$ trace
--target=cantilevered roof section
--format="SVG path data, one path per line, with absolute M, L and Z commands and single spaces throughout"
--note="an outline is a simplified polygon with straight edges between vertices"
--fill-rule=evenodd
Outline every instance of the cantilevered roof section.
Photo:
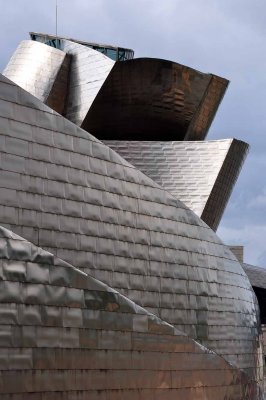
M 139 58 L 122 62 L 117 62 L 111 70 L 81 126 L 83 128 L 101 140 L 126 140 L 169 141 L 174 140 L 183 141 L 204 140 L 229 83 L 227 79 L 208 73 L 204 73 L 178 63 L 167 60 L 148 58 Z
M 84 46 L 92 48 L 97 51 L 105 55 L 115 61 L 122 61 L 129 60 L 134 58 L 134 50 L 110 45 L 83 41 L 75 39 L 56 36 L 43 33 L 29 32 L 30 36 L 33 41 L 37 41 L 46 44 L 50 46 L 61 50 L 61 40 L 63 39 L 80 44 Z
M 106 140 L 187 141 L 204 140 L 228 85 L 228 80 L 209 73 L 204 73 L 177 63 L 166 60 L 147 58 L 132 59 L 134 51 L 107 45 L 101 45 L 39 33 L 30 32 L 31 37 L 23 51 L 20 45 L 3 74 L 18 84 L 74 123 L 101 140 Z M 54 56 L 52 58 L 52 50 L 59 53 L 66 58 L 57 74 L 53 73 Z M 21 85 L 21 64 L 23 68 L 23 79 L 30 87 Z M 39 58 L 40 46 L 45 47 L 42 51 L 48 57 Z M 43 80 L 41 88 L 38 80 Z

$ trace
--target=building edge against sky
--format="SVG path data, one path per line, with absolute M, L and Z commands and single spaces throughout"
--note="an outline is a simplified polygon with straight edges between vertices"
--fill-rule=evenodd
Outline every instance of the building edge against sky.
M 100 396 L 112 395 L 114 399 L 131 394 L 133 399 L 139 399 L 137 392 L 146 398 L 157 396 L 164 398 L 191 399 L 197 391 L 198 399 L 242 399 L 245 394 L 247 400 L 261 399 L 262 359 L 257 303 L 249 281 L 241 265 L 207 225 L 180 201 L 88 133 L 64 119 L 43 104 L 50 96 L 58 107 L 57 97 L 63 96 L 66 105 L 71 97 L 75 123 L 89 131 L 90 115 L 94 132 L 101 129 L 99 114 L 104 124 L 105 138 L 118 141 L 135 140 L 131 133 L 127 136 L 127 123 L 130 130 L 134 119 L 137 141 L 145 130 L 150 141 L 152 132 L 141 126 L 142 113 L 140 103 L 147 112 L 146 128 L 155 117 L 156 140 L 164 141 L 170 137 L 173 146 L 183 143 L 187 151 L 193 148 L 192 139 L 203 140 L 227 86 L 226 80 L 166 61 L 140 61 L 145 66 L 142 83 L 138 60 L 119 61 L 115 63 L 104 55 L 82 44 L 59 38 L 61 49 L 53 49 L 42 43 L 28 44 L 18 57 L 14 56 L 4 73 L 15 82 L 22 77 L 29 86 L 25 90 L 33 91 L 38 100 L 2 76 L 0 88 L 1 173 L 0 178 L 0 224 L 33 242 L 32 254 L 43 254 L 44 258 L 27 255 L 22 246 L 13 246 L 3 240 L 3 259 L 16 260 L 16 264 L 3 261 L 4 281 L 20 281 L 35 260 L 35 277 L 26 280 L 28 287 L 21 293 L 7 283 L 3 286 L 3 305 L 17 303 L 19 298 L 25 302 L 24 309 L 39 303 L 34 319 L 23 320 L 22 325 L 44 326 L 49 307 L 60 308 L 60 301 L 71 305 L 68 316 L 57 314 L 52 323 L 58 326 L 63 316 L 63 325 L 70 328 L 69 349 L 81 349 L 87 343 L 88 357 L 102 358 L 102 350 L 116 350 L 121 357 L 120 371 L 133 358 L 124 352 L 137 350 L 130 316 L 128 326 L 120 326 L 116 318 L 108 313 L 123 309 L 119 302 L 98 294 L 97 285 L 107 285 L 118 290 L 137 312 L 139 306 L 161 319 L 167 336 L 176 328 L 183 337 L 198 341 L 210 350 L 210 360 L 197 363 L 193 358 L 186 366 L 190 371 L 168 369 L 176 351 L 189 358 L 191 346 L 180 342 L 169 349 L 163 349 L 160 344 L 161 328 L 141 317 L 135 331 L 152 334 L 161 355 L 168 362 L 159 365 L 160 377 L 150 371 L 151 354 L 144 355 L 135 366 L 143 380 L 128 368 L 122 373 L 125 386 L 117 383 L 114 368 L 107 356 L 103 359 L 110 372 L 109 386 L 104 387 Z M 44 366 L 42 383 L 32 364 L 35 359 L 29 355 L 27 365 L 21 366 L 27 380 L 7 389 L 12 399 L 26 399 L 29 392 L 41 391 L 50 393 L 47 398 L 58 388 L 60 393 L 68 393 L 72 387 L 56 383 L 69 376 L 69 372 L 62 373 L 57 361 L 53 365 L 58 374 L 49 383 L 50 367 Z M 42 266 L 49 253 L 36 251 L 34 245 L 40 246 L 87 274 L 104 283 L 90 283 L 88 288 L 94 292 L 81 295 L 78 290 L 60 289 L 60 296 L 48 305 L 46 293 L 54 291 L 49 285 L 72 286 L 71 275 L 66 275 L 61 261 L 50 278 Z M 101 380 L 101 366 L 96 368 L 93 379 L 88 363 L 82 379 L 81 370 L 84 365 L 74 363 L 72 371 L 78 384 L 74 391 L 82 390 L 85 396 L 99 390 L 94 379 Z M 40 362 L 45 355 L 34 349 L 45 343 L 48 349 L 51 345 L 51 330 L 44 328 L 31 328 L 31 341 L 24 335 L 20 347 L 30 348 Z M 223 194 L 228 200 L 236 175 L 233 168 L 239 169 L 243 160 L 235 149 L 231 156 L 233 163 L 219 184 L 216 201 Z M 111 93 L 119 101 L 113 105 L 120 111 L 125 100 L 127 117 L 118 125 L 106 123 L 112 100 Z M 196 197 L 201 181 L 185 182 L 187 192 Z M 29 64 L 38 68 L 26 77 L 19 76 L 22 65 L 27 74 Z M 10 343 L 17 345 L 12 325 L 8 322 Z M 45 54 L 43 63 L 36 64 L 39 45 Z M 16 375 L 16 366 L 4 376 L 4 383 Z M 152 81 L 150 93 L 143 92 L 141 85 Z M 138 85 L 124 85 L 127 74 Z M 52 328 L 55 336 L 66 335 L 61 328 Z M 56 341 L 54 360 L 58 359 L 60 344 Z M 168 127 L 170 136 L 164 137 L 162 126 Z M 3 238 L 12 238 L 12 233 L 4 231 Z M 90 317 L 88 325 L 81 309 Z M 77 81 L 81 70 L 85 79 Z M 65 351 L 62 366 L 69 356 Z M 2 342 L 2 349 L 8 349 L 7 344 Z M 95 324 L 98 317 L 103 325 Z

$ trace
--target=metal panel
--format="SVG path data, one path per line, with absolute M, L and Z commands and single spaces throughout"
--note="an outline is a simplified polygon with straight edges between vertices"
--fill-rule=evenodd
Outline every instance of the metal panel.
M 2 224 L 87 273 L 100 279 L 134 301 L 200 341 L 255 378 L 260 379 L 262 365 L 259 336 L 260 328 L 256 313 L 257 307 L 251 286 L 240 264 L 209 227 L 181 202 L 133 167 L 112 150 L 44 105 L 38 100 L 17 87 L 4 77 L 0 77 L 0 134 L 1 140 L 0 205 L 8 216 L 14 214 L 15 218 L 7 222 L 5 215 L 0 216 Z M 43 284 L 38 288 L 34 284 L 27 293 L 18 285 L 2 282 L 4 290 L 0 290 L 1 295 L 7 293 L 12 301 L 22 298 L 35 304 L 40 295 L 52 308 L 62 301 L 79 307 L 82 302 L 79 291 L 61 288 L 55 293 Z M 25 260 L 26 255 L 24 247 L 13 246 L 12 250 L 19 260 Z M 67 277 L 60 272 L 52 278 L 61 285 L 67 282 Z M 93 308 L 101 307 L 101 300 L 86 298 L 86 304 L 93 304 Z M 111 311 L 116 307 L 115 302 L 107 299 L 106 303 Z M 9 138 L 22 140 L 21 150 L 17 143 L 10 144 Z M 4 241 L 0 247 L 5 255 L 8 250 Z M 76 337 L 69 336 L 68 341 L 72 344 Z M 11 173 L 12 179 L 8 180 L 6 173 Z M 5 129 L 9 117 L 9 130 Z M 228 334 L 222 330 L 226 325 Z M 78 163 L 78 156 L 84 161 Z M 22 274 L 18 268 L 15 274 Z M 82 340 L 88 340 L 85 334 Z
M 115 63 L 115 62 L 97 51 L 77 43 L 72 42 L 67 40 L 61 39 L 61 49 L 71 57 L 71 65 L 69 78 L 68 97 L 64 112 L 64 116 L 79 126 L 82 124 L 90 108 L 105 80 L 109 74 Z
M 171 193 L 177 198 L 183 202 L 209 225 L 212 229 L 216 230 L 218 226 L 247 153 L 248 146 L 246 143 L 233 139 L 225 139 L 227 140 L 196 142 L 192 142 L 122 141 L 103 141 L 110 147 L 117 152 L 129 162 Z
M 140 58 L 123 62 L 117 62 L 106 80 L 81 126 L 101 140 L 201 140 L 205 138 L 228 84 L 228 80 L 209 74 L 205 74 L 177 63 L 159 59 Z
M 132 140 L 200 140 L 204 139 L 228 85 L 228 80 L 211 74 L 205 74 L 180 64 L 165 60 L 142 58 L 119 62 L 115 62 L 103 54 L 87 46 L 85 42 L 50 37 L 41 33 L 40 37 L 42 41 L 54 40 L 59 44 L 60 50 L 35 41 L 24 41 L 16 51 L 4 73 L 8 77 L 41 100 L 79 126 L 101 139 Z M 60 72 L 55 57 L 65 57 L 60 64 Z M 57 72 L 53 71 L 57 65 Z M 47 100 L 49 92 L 51 97 Z M 21 68 L 21 58 L 23 63 Z M 66 99 L 66 89 L 68 94 Z
M 193 398 L 208 400 L 224 400 L 229 399 L 261 400 L 262 396 L 259 386 L 242 371 L 235 368 L 221 357 L 200 345 L 189 337 L 105 285 L 40 248 L 36 247 L 10 231 L 0 226 L 0 235 L 2 246 L 0 253 L 0 264 L 6 270 L 2 277 L 2 282 L 12 284 L 19 288 L 22 294 L 15 301 L 10 299 L 9 289 L 1 290 L 0 306 L 16 312 L 19 316 L 16 320 L 3 318 L 0 311 L 0 390 L 1 400 L 50 400 L 123 399 L 166 399 L 189 400 Z M 29 293 L 36 282 L 38 276 L 38 285 L 46 290 L 36 292 L 34 304 L 23 297 L 23 293 Z M 82 299 L 91 299 L 85 304 L 73 304 L 68 293 L 74 290 L 79 292 Z M 47 293 L 56 300 L 55 306 L 47 305 Z M 34 277 L 31 272 L 34 268 L 39 272 Z M 54 280 L 54 276 L 62 276 L 63 280 Z M 66 294 L 62 297 L 57 294 L 62 291 Z
M 17 49 L 11 58 L 3 73 L 3 75 L 13 81 L 24 89 L 38 98 L 43 102 L 47 104 L 58 112 L 62 113 L 64 108 L 65 99 L 67 94 L 67 86 L 69 63 L 69 59 L 64 52 L 37 42 L 26 40 L 21 42 Z

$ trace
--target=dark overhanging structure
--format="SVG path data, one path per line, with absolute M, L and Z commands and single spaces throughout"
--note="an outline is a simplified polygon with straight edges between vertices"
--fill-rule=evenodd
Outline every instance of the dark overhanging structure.
M 228 84 L 226 80 L 210 74 L 204 74 L 192 69 L 170 61 L 156 59 L 140 58 L 121 63 L 116 63 L 108 76 L 81 126 L 82 128 L 91 132 L 101 140 L 146 140 L 157 141 L 162 139 L 167 141 L 176 140 L 203 140 L 207 132 Z M 102 117 L 103 113 L 105 117 L 103 121 Z
M 0 139 L 1 143 L 0 202 L 0 252 L 2 285 L 0 303 L 0 348 L 8 356 L 1 370 L 0 393 L 7 400 L 46 399 L 144 399 L 261 400 L 263 371 L 261 333 L 257 302 L 249 280 L 242 266 L 211 229 L 216 228 L 247 152 L 247 144 L 235 140 L 203 142 L 228 82 L 214 75 L 204 74 L 172 62 L 146 59 L 115 62 L 84 42 L 31 33 L 32 41 L 24 41 L 14 54 L 0 79 Z M 113 94 L 113 122 L 110 101 Z M 148 81 L 150 91 L 143 91 Z M 179 180 L 185 170 L 185 180 Z M 126 79 L 127 74 L 135 79 Z

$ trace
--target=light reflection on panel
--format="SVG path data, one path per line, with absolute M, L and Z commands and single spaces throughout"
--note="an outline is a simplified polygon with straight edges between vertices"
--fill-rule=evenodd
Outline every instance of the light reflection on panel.
M 167 60 L 148 58 L 139 58 L 123 62 L 117 62 L 114 66 L 104 83 L 81 126 L 81 127 L 102 140 L 148 140 L 152 141 L 189 140 L 203 140 L 206 135 L 228 85 L 228 81 L 215 75 L 202 73 L 186 66 Z
M 205 348 L 176 329 L 143 309 L 102 283 L 87 275 L 51 254 L 33 245 L 0 226 L 0 272 L 1 276 L 0 289 L 0 390 L 1 400 L 105 399 L 142 399 L 189 400 L 194 399 L 215 400 L 250 400 L 261 399 L 260 388 L 242 371 L 238 370 L 214 353 Z
M 132 140 L 201 140 L 205 138 L 209 128 L 228 85 L 228 80 L 211 74 L 205 74 L 183 65 L 170 61 L 158 59 L 144 58 L 115 62 L 108 57 L 95 50 L 75 41 L 59 38 L 60 50 L 45 44 L 36 42 L 33 34 L 34 41 L 23 41 L 12 58 L 4 74 L 15 82 L 76 124 L 101 139 Z M 61 73 L 55 74 L 53 62 L 56 64 L 58 55 L 66 58 Z M 46 101 L 47 93 L 51 91 L 50 85 L 53 85 L 52 101 Z M 47 40 L 49 35 L 41 35 L 41 40 Z
M 206 225 L 179 201 L 129 164 L 111 149 L 49 109 L 39 101 L 15 86 L 5 78 L 1 77 L 0 123 L 1 141 L 0 209 L 1 223 L 15 232 L 118 290 L 133 301 L 215 351 L 259 381 L 262 375 L 262 364 L 256 301 L 250 284 L 241 266 L 228 249 Z M 58 296 L 64 298 L 64 291 L 59 290 Z M 33 299 L 38 295 L 34 288 Z
M 171 193 L 177 198 L 183 202 L 209 225 L 212 229 L 216 230 L 218 226 L 231 193 L 247 153 L 248 145 L 241 141 L 233 139 L 227 139 L 216 141 L 177 142 L 139 141 L 116 141 L 112 140 L 104 142 L 129 162 Z
M 21 42 L 17 49 L 11 58 L 3 73 L 2 74 L 42 101 L 46 103 L 58 112 L 63 113 L 65 98 L 66 97 L 69 62 L 69 60 L 65 53 L 59 50 L 34 41 L 26 40 Z
M 68 119 L 80 126 L 85 118 L 94 100 L 108 75 L 116 62 L 95 50 L 67 40 L 61 39 L 61 49 L 71 57 L 71 64 L 69 78 L 68 93 L 68 97 L 65 109 L 64 114 Z

